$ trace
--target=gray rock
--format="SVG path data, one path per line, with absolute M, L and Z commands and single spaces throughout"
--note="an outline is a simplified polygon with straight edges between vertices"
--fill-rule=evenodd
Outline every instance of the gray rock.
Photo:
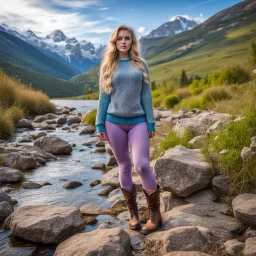
M 245 243 L 245 247 L 243 253 L 244 256 L 255 256 L 256 254 L 256 237 L 252 237 L 254 238 L 250 238 L 246 239 Z
M 76 256 L 83 255 L 107 255 L 130 256 L 132 255 L 130 247 L 130 236 L 123 230 L 119 228 L 114 228 L 110 229 L 99 229 L 89 232 L 75 235 L 58 245 L 55 252 L 55 256 L 68 256 L 72 255 Z
M 105 148 L 107 153 L 112 156 L 113 154 L 114 156 L 114 154 L 110 145 L 107 141 L 105 144 Z
M 20 153 L 11 153 L 3 155 L 3 165 L 7 167 L 13 167 L 22 170 L 28 170 L 33 169 L 37 167 L 36 160 L 36 158 L 28 153 L 22 152 L 18 152 Z
M 56 123 L 62 125 L 66 123 L 67 119 L 66 117 L 59 117 L 61 118 L 56 118 L 55 121 Z
M 92 153 L 105 153 L 106 151 L 107 150 L 103 147 L 98 147 L 100 148 L 97 148 L 93 150 L 92 149 Z
M 200 135 L 198 136 L 197 136 L 192 139 L 187 143 L 194 148 L 201 148 L 204 138 L 204 136 Z
M 2 202 L 0 202 L 0 220 L 2 221 L 6 218 L 12 213 L 14 212 L 14 210 L 13 206 L 8 203 L 9 202 L 4 201 Z
M 110 157 L 107 163 L 107 166 L 112 166 L 117 165 L 117 162 L 115 156 L 110 156 Z
M 183 227 L 179 227 L 164 231 L 155 232 L 151 234 L 147 235 L 145 241 L 153 243 L 156 247 L 160 248 L 158 252 L 162 255 L 169 252 L 174 251 L 200 251 L 207 246 L 212 244 L 214 239 L 212 232 L 208 229 L 203 227 L 197 226 L 187 226 Z
M 31 189 L 40 188 L 43 186 L 39 184 L 31 181 L 27 181 L 29 182 L 23 182 L 21 187 L 25 189 Z
M 186 197 L 194 192 L 207 187 L 211 186 L 211 176 L 209 166 L 206 162 L 203 161 L 203 157 L 201 153 L 197 150 L 192 150 L 180 145 L 166 151 L 164 156 L 157 159 L 155 164 L 154 169 L 158 183 L 163 190 L 169 191 L 179 196 Z
M 105 142 L 104 141 L 100 141 L 96 143 L 95 146 L 98 147 L 105 147 Z
M 81 135 L 88 134 L 92 134 L 97 130 L 93 127 L 86 127 L 78 134 Z
M 40 132 L 32 134 L 31 133 L 30 138 L 33 140 L 35 140 L 41 137 L 46 136 L 47 136 L 47 133 L 43 132 Z
M 244 224 L 247 224 L 255 228 L 256 226 L 256 195 L 254 194 L 244 193 L 246 194 L 241 194 L 235 197 L 232 202 L 233 212 L 235 216 L 236 219 Z
M 4 202 L 5 201 L 12 205 L 12 200 L 10 196 L 5 193 L 1 188 L 0 191 L 0 202 Z
M 178 206 L 182 205 L 187 204 L 184 199 L 185 198 L 180 197 L 174 198 L 173 197 L 172 193 L 167 191 L 165 191 L 161 193 L 160 202 L 160 207 L 161 213 L 162 213 L 166 212 Z
M 221 175 L 218 175 L 214 177 L 212 181 L 212 185 L 214 192 L 217 197 L 224 196 L 222 195 L 226 196 L 230 194 L 230 186 L 227 178 L 226 178 Z
M 62 139 L 58 137 L 52 136 L 46 136 L 38 139 L 34 142 L 34 146 L 38 147 L 44 150 L 45 151 L 55 155 L 64 154 L 69 154 L 72 152 L 72 148 L 69 143 Z
M 49 113 L 43 116 L 46 118 L 44 119 L 49 120 L 58 118 L 58 116 L 52 113 Z
M 234 240 L 229 240 L 224 243 L 225 249 L 228 254 L 231 255 L 237 256 L 237 255 L 241 254 L 242 251 L 244 247 L 244 243 L 240 242 L 236 239 L 232 239 Z
M 251 138 L 251 143 L 250 147 L 253 152 L 256 152 L 256 136 Z
M 17 128 L 24 128 L 33 129 L 32 122 L 31 120 L 27 119 L 21 119 L 21 121 L 20 119 L 16 125 Z
M 55 130 L 57 126 L 56 124 L 43 124 L 43 122 L 40 126 L 40 130 Z
M 81 120 L 81 118 L 77 116 L 73 116 L 73 117 L 67 119 L 67 121 L 66 121 L 68 125 L 76 124 L 80 124 Z
M 98 169 L 105 170 L 106 168 L 105 164 L 101 163 L 98 163 L 91 166 L 92 169 Z
M 217 199 L 212 189 L 210 188 L 208 189 L 204 189 L 196 192 L 190 195 L 190 196 L 185 199 L 185 201 L 191 203 L 208 204 L 212 203 Z
M 19 181 L 21 177 L 21 172 L 18 170 L 6 167 L 4 167 L 0 166 L 0 182 L 4 182 L 8 183 L 6 182 L 14 183 Z
M 44 121 L 45 120 L 47 119 L 43 116 L 41 115 L 38 116 L 36 116 L 33 121 L 36 123 L 40 123 Z
M 115 188 L 119 187 L 120 186 L 119 175 L 119 169 L 120 168 L 116 167 L 112 169 L 105 174 L 103 176 L 101 180 L 101 184 L 104 185 L 109 185 Z
M 173 251 L 175 252 L 171 252 L 163 255 L 164 256 L 210 256 L 212 255 L 196 251 Z
M 94 205 L 86 205 L 80 208 L 80 212 L 84 215 L 98 215 L 103 214 L 104 210 L 103 212 L 103 209 Z
M 65 207 L 46 205 L 29 205 L 20 208 L 16 210 L 11 214 L 10 218 L 10 228 L 14 236 L 17 236 L 29 241 L 36 242 L 41 242 L 46 244 L 55 243 L 59 243 L 63 241 L 69 237 L 77 233 L 82 232 L 85 226 L 82 216 L 78 208 L 74 207 Z
M 49 120 L 45 120 L 41 123 L 42 125 L 45 124 L 51 124 L 49 125 L 53 124 L 57 124 L 56 123 L 55 119 L 51 119 Z
M 67 189 L 70 189 L 78 187 L 82 185 L 82 183 L 77 181 L 71 181 L 67 183 L 63 186 L 63 187 Z
M 223 204 L 212 203 L 210 204 L 189 204 L 181 206 L 176 207 L 171 210 L 167 212 L 162 214 L 163 224 L 162 230 L 167 230 L 175 227 L 186 226 L 201 226 L 207 228 L 211 230 L 215 237 L 216 241 L 226 241 L 234 238 L 234 234 L 241 229 L 242 225 L 233 218 L 227 215 L 230 209 L 229 205 Z

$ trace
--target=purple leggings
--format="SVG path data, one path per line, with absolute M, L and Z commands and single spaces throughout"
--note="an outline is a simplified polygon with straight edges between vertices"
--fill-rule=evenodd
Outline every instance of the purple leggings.
M 110 145 L 116 158 L 119 168 L 119 175 L 120 183 L 121 187 L 127 190 L 131 191 L 133 186 L 132 175 L 132 163 L 131 158 L 129 153 L 129 149 L 128 142 L 129 142 L 132 152 L 133 165 L 136 171 L 139 175 L 141 179 L 144 190 L 157 190 L 156 180 L 149 163 L 149 139 L 146 122 L 142 122 L 134 124 L 118 124 L 105 121 L 105 126 L 107 138 Z

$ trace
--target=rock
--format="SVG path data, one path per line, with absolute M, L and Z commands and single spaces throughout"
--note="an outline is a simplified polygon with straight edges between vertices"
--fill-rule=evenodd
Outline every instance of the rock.
M 28 153 L 22 152 L 18 152 L 20 153 L 11 153 L 3 155 L 3 165 L 7 167 L 13 167 L 22 170 L 28 170 L 33 169 L 37 167 L 36 160 L 36 158 Z
M 80 208 L 80 212 L 84 215 L 98 215 L 103 214 L 104 210 L 103 212 L 103 209 L 98 207 L 94 205 L 86 205 Z
M 47 161 L 43 158 L 39 157 L 36 157 L 36 161 L 40 163 L 41 165 L 45 165 Z
M 97 130 L 95 128 L 91 127 L 86 127 L 78 134 L 81 135 L 88 134 L 92 134 Z
M 233 218 L 227 215 L 231 208 L 226 204 L 219 204 L 215 203 L 207 204 L 196 204 L 189 204 L 181 206 L 176 207 L 171 210 L 167 212 L 162 214 L 163 224 L 162 230 L 167 230 L 175 227 L 186 226 L 195 226 L 195 225 L 207 228 L 212 231 L 216 240 L 224 242 L 234 238 L 234 234 L 241 229 L 242 225 Z
M 225 248 L 226 252 L 230 255 L 232 255 L 236 256 L 240 254 L 244 247 L 244 243 L 240 242 L 236 239 L 232 239 L 234 240 L 229 240 L 224 243 Z
M 165 191 L 160 194 L 160 207 L 161 213 L 167 212 L 168 211 L 178 206 L 186 204 L 186 203 L 183 197 L 173 198 L 172 193 L 167 191 Z
M 0 202 L 4 202 L 5 201 L 9 203 L 11 206 L 12 204 L 12 200 L 10 196 L 5 193 L 5 192 L 0 189 Z
M 107 196 L 112 190 L 113 192 L 113 188 L 110 186 L 108 186 L 108 187 L 104 189 L 104 190 L 97 194 L 103 196 Z
M 200 135 L 198 136 L 197 136 L 192 139 L 187 143 L 194 148 L 201 148 L 204 138 L 204 136 Z
M 203 161 L 203 157 L 201 153 L 197 150 L 190 150 L 183 146 L 177 146 L 174 148 L 172 148 L 166 151 L 164 156 L 157 159 L 155 164 L 154 169 L 158 183 L 163 190 L 169 191 L 179 196 L 186 197 L 194 192 L 207 187 L 211 186 L 211 176 L 209 166 L 206 162 Z
M 245 238 L 256 237 L 256 229 L 252 229 L 251 227 L 247 229 L 244 234 L 245 236 Z
M 55 155 L 64 154 L 69 154 L 72 152 L 72 148 L 69 143 L 62 139 L 58 137 L 52 136 L 45 136 L 47 137 L 42 137 L 38 139 L 34 142 L 34 146 L 38 147 L 44 150 L 45 151 Z
M 12 213 L 14 212 L 13 206 L 8 203 L 9 202 L 4 201 L 2 202 L 0 202 L 0 221 L 2 221 L 6 218 Z
M 164 256 L 210 256 L 212 255 L 196 251 L 173 251 L 175 252 L 171 252 L 163 255 Z
M 0 166 L 0 182 L 6 182 L 6 183 L 8 182 L 13 183 L 18 182 L 21 178 L 21 172 L 18 170 L 6 167 L 4 167 Z
M 247 224 L 255 228 L 256 226 L 256 195 L 254 194 L 244 193 L 246 194 L 241 194 L 235 197 L 232 202 L 233 212 L 235 216 L 236 219 L 244 224 Z
M 44 186 L 52 185 L 52 184 L 48 182 L 45 182 L 41 185 Z
M 218 153 L 221 155 L 227 154 L 229 151 L 225 149 L 222 150 Z
M 62 125 L 66 123 L 67 119 L 66 117 L 59 117 L 61 118 L 56 118 L 55 121 L 56 123 Z
M 90 186 L 93 187 L 101 183 L 101 181 L 99 180 L 95 180 L 90 182 Z
M 144 241 L 145 237 L 145 236 L 134 230 L 128 229 L 126 230 L 125 230 L 130 236 L 131 242 L 131 246 L 133 249 L 134 250 L 141 250 L 145 249 Z
M 163 231 L 155 232 L 146 236 L 145 241 L 149 242 L 158 248 L 161 255 L 173 251 L 200 251 L 207 246 L 212 244 L 214 238 L 212 232 L 208 229 L 203 227 L 197 226 L 188 226 L 184 227 L 179 227 L 171 229 L 167 231 Z
M 256 136 L 251 138 L 251 143 L 250 147 L 253 152 L 256 152 Z
M 28 138 L 28 136 L 24 136 L 20 139 L 19 143 L 25 143 L 32 142 L 32 139 Z
M 101 184 L 104 185 L 109 185 L 113 187 L 114 188 L 116 188 L 120 186 L 119 175 L 119 169 L 120 168 L 116 167 L 112 169 L 105 174 L 103 176 L 101 180 Z
M 217 121 L 212 125 L 210 126 L 206 132 L 207 135 L 209 135 L 213 133 L 214 132 L 219 131 L 223 129 L 226 123 L 226 122 L 221 121 Z
M 17 128 L 27 128 L 33 130 L 32 121 L 28 119 L 21 119 L 21 121 L 20 119 L 16 125 Z
M 35 133 L 31 135 L 30 134 L 30 138 L 33 140 L 35 140 L 41 137 L 46 136 L 47 136 L 47 133 L 43 132 L 37 132 L 39 133 Z
M 42 123 L 40 127 L 40 130 L 55 130 L 57 126 L 56 124 L 44 124 Z
M 57 124 L 56 123 L 55 119 L 51 119 L 49 120 L 45 120 L 40 124 L 51 124 L 49 125 L 53 124 Z
M 68 119 L 66 120 L 68 121 L 66 121 L 68 125 L 76 124 L 80 124 L 81 120 L 81 118 L 77 116 L 73 116 L 75 117 L 72 117 Z
M 245 147 L 244 146 L 241 152 L 241 157 L 243 160 L 244 161 L 245 161 L 249 158 L 253 156 L 254 156 L 255 152 L 253 152 L 251 148 Z
M 28 152 L 30 154 L 36 156 L 34 157 L 38 157 L 49 160 L 57 160 L 57 158 L 53 155 L 47 152 L 36 146 L 26 145 L 21 146 L 23 147 L 19 147 L 20 150 L 24 150 Z
M 212 185 L 214 192 L 217 197 L 224 196 L 222 195 L 226 196 L 230 194 L 230 186 L 228 181 L 227 178 L 226 178 L 221 175 L 217 175 L 219 176 L 215 176 L 212 181 Z
M 209 204 L 213 202 L 217 199 L 212 189 L 210 188 L 208 189 L 204 189 L 196 192 L 192 194 L 184 200 L 187 202 L 192 203 L 206 204 Z
M 78 208 L 74 207 L 65 207 L 46 205 L 29 205 L 20 208 L 16 210 L 11 214 L 10 227 L 13 235 L 17 236 L 29 241 L 36 242 L 41 242 L 45 244 L 55 243 L 59 243 L 63 241 L 69 237 L 77 233 L 82 232 L 85 226 L 84 221 Z
M 40 123 L 44 121 L 45 120 L 47 119 L 43 116 L 41 115 L 38 116 L 36 116 L 33 121 L 36 123 Z
M 113 154 L 114 156 L 114 154 L 110 145 L 107 141 L 105 144 L 105 148 L 107 153 L 112 156 Z
M 83 216 L 84 222 L 85 220 L 86 225 L 93 225 L 97 223 L 97 219 L 93 216 Z
M 119 228 L 114 228 L 110 229 L 98 229 L 90 232 L 78 234 L 71 237 L 57 246 L 55 253 L 55 256 L 68 256 L 72 255 L 74 256 L 85 255 L 107 255 L 130 256 L 132 255 L 130 247 L 130 238 L 128 234 L 123 230 Z
M 63 186 L 63 187 L 67 189 L 70 189 L 78 187 L 82 185 L 82 183 L 77 181 L 71 181 L 67 183 Z
M 255 256 L 256 254 L 256 237 L 252 237 L 254 238 L 250 238 L 246 239 L 245 243 L 245 247 L 243 253 L 244 256 Z
M 105 153 L 106 151 L 106 149 L 102 147 L 98 148 L 97 148 L 91 151 L 93 153 Z
M 44 119 L 48 120 L 55 119 L 59 117 L 54 114 L 50 113 L 47 114 L 43 116 L 46 118 Z
M 96 143 L 95 146 L 98 147 L 105 147 L 105 142 L 104 141 L 100 141 Z
M 90 167 L 93 169 L 98 169 L 105 170 L 106 168 L 105 164 L 101 163 L 97 163 L 99 164 L 95 164 Z
M 83 145 L 88 144 L 92 145 L 93 144 L 97 144 L 95 143 L 100 142 L 100 139 L 97 137 L 93 137 L 91 138 L 82 144 Z
M 29 189 L 40 188 L 43 186 L 39 184 L 31 181 L 27 181 L 29 182 L 23 182 L 21 187 L 25 189 Z
M 117 165 L 117 162 L 115 156 L 110 156 L 110 157 L 107 163 L 107 166 L 112 166 Z

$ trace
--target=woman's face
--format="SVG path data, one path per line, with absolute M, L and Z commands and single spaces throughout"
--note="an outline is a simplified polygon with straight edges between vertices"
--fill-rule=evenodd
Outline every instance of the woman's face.
M 129 51 L 131 47 L 132 41 L 131 33 L 129 31 L 125 30 L 120 30 L 118 33 L 117 37 L 116 46 L 118 51 L 125 53 Z

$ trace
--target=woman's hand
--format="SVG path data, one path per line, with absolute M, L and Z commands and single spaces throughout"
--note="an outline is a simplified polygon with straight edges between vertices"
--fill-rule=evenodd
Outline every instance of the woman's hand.
M 97 133 L 97 134 L 101 140 L 102 141 L 106 141 L 107 139 L 107 137 L 106 132 L 101 132 Z
M 155 134 L 155 132 L 153 131 L 149 131 L 148 134 L 149 134 L 149 138 L 153 138 Z

